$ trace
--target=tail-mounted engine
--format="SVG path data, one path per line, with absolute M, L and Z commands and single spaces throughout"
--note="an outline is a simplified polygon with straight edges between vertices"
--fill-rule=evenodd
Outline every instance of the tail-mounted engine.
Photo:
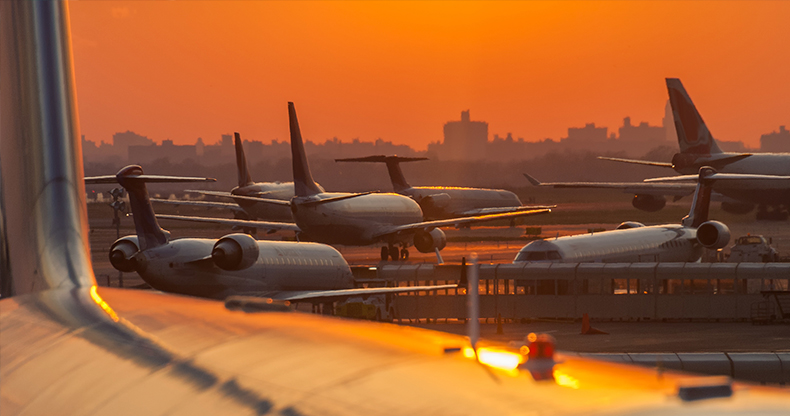
M 432 253 L 437 249 L 441 250 L 445 247 L 447 242 L 446 235 L 441 229 L 436 228 L 429 232 L 421 231 L 416 233 L 413 240 L 415 248 L 422 253 Z
M 259 254 L 258 242 L 253 238 L 246 234 L 237 233 L 228 235 L 222 238 L 216 242 L 212 250 L 212 259 L 217 266 L 224 270 L 231 271 L 236 271 L 245 269 L 251 266 L 258 260 Z
M 655 212 L 660 210 L 664 208 L 666 204 L 666 200 L 663 196 L 659 196 L 646 194 L 638 194 L 633 197 L 632 204 L 637 209 L 649 212 Z
M 109 259 L 112 266 L 117 270 L 124 272 L 134 272 L 138 268 L 134 256 L 139 250 L 138 236 L 126 236 L 115 241 L 112 245 L 109 252 Z
M 419 203 L 422 208 L 430 210 L 435 209 L 440 209 L 446 207 L 451 201 L 451 197 L 446 193 L 440 193 L 427 196 L 422 198 Z
M 716 221 L 707 221 L 699 226 L 696 233 L 697 239 L 702 246 L 711 249 L 718 249 L 726 247 L 730 240 L 731 236 L 729 228 L 723 223 Z

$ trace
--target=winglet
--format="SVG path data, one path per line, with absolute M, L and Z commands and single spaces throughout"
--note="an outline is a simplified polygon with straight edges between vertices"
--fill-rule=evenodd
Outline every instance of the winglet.
M 534 186 L 540 186 L 541 184 L 542 183 L 530 175 L 526 173 L 523 173 L 523 174 L 528 181 Z
M 293 101 L 288 104 L 292 159 L 293 176 L 295 192 L 295 196 L 310 196 L 318 194 L 322 192 L 313 179 L 308 163 Z
M 242 141 L 238 132 L 234 132 L 234 141 L 236 156 L 237 170 L 238 186 L 241 187 L 252 184 L 254 183 L 249 172 Z
M 721 151 L 680 80 L 676 78 L 667 78 L 666 82 L 681 153 L 692 154 L 706 154 L 723 153 Z

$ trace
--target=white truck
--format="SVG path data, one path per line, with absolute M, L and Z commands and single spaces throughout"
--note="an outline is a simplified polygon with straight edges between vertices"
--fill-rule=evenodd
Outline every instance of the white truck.
M 772 262 L 780 260 L 778 251 L 771 246 L 771 238 L 767 239 L 762 236 L 754 236 L 748 235 L 740 237 L 736 240 L 735 245 L 731 248 L 728 262 Z

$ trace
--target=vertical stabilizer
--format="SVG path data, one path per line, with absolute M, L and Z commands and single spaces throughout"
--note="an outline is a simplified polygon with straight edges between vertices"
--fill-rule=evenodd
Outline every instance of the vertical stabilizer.
M 291 101 L 288 105 L 289 119 L 291 142 L 294 190 L 295 188 L 295 196 L 311 196 L 322 192 L 313 179 L 308 163 L 294 105 Z
M 234 140 L 236 155 L 238 182 L 239 187 L 250 185 L 254 184 L 248 169 L 247 161 L 240 136 L 239 132 L 234 132 Z
M 141 251 L 163 245 L 168 243 L 169 239 L 168 235 L 159 225 L 156 219 L 154 211 L 150 201 L 146 185 L 145 180 L 139 177 L 144 174 L 141 167 L 137 165 L 130 165 L 120 170 L 116 175 L 118 183 L 126 189 L 129 195 L 131 209 Z
M 716 170 L 710 167 L 705 167 L 700 168 L 698 182 L 693 199 L 690 211 L 688 215 L 682 219 L 681 224 L 686 227 L 696 228 L 700 225 L 708 220 L 712 189 L 713 179 L 710 177 L 715 174 Z
M 667 78 L 666 82 L 676 130 L 681 153 L 692 154 L 701 154 L 706 155 L 722 152 L 715 141 L 702 118 L 682 84 L 680 80 L 675 78 Z

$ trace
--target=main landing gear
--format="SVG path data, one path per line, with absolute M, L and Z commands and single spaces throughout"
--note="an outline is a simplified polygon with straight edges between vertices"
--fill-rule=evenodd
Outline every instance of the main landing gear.
M 381 260 L 386 262 L 388 258 L 393 261 L 404 260 L 408 260 L 409 256 L 409 251 L 405 246 L 400 249 L 396 246 L 390 245 L 381 248 Z

